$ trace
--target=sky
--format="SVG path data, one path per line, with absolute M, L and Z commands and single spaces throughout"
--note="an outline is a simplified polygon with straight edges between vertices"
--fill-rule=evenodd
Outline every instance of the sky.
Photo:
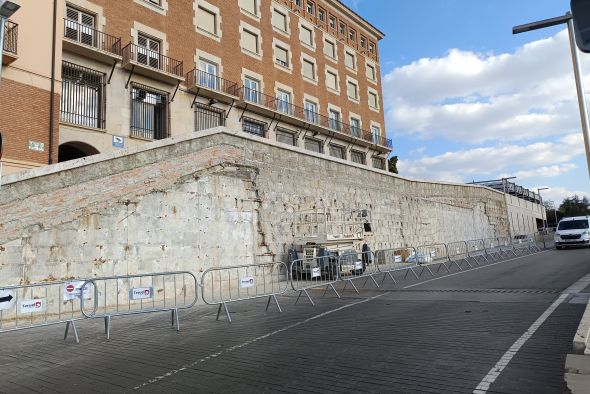
M 552 200 L 558 205 L 567 197 L 574 194 L 590 197 L 590 187 L 566 25 L 513 35 L 512 26 L 564 15 L 570 9 L 568 0 L 344 0 L 342 1 L 386 34 L 379 46 L 387 136 L 393 139 L 395 155 L 399 157 L 398 168 L 400 175 L 412 178 L 462 182 L 478 181 L 516 176 L 515 182 L 532 190 L 544 187 L 551 188 L 540 192 L 545 200 Z M 590 54 L 581 54 L 587 101 L 590 101 Z

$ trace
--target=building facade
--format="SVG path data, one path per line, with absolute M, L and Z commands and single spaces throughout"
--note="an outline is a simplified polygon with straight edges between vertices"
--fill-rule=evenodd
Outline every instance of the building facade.
M 385 169 L 392 145 L 385 132 L 378 48 L 383 33 L 337 0 L 55 0 L 13 0 L 21 6 L 5 29 L 2 78 L 0 82 L 0 128 L 4 142 L 3 165 L 10 172 L 138 145 L 180 134 L 197 132 L 217 126 L 223 126 L 374 168 Z

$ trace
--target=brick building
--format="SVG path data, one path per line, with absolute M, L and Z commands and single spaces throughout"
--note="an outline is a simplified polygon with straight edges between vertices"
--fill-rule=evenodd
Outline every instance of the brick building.
M 0 130 L 4 138 L 4 170 L 11 172 L 136 145 L 184 133 L 195 132 L 220 125 L 342 159 L 383 169 L 392 146 L 385 133 L 378 51 L 378 43 L 384 34 L 337 0 L 12 0 L 22 6 L 6 25 L 2 60 L 4 67 L 0 84 Z

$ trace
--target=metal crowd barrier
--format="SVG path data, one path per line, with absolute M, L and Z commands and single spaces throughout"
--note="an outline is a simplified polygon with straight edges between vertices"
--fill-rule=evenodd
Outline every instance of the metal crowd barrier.
M 485 246 L 485 240 L 472 240 L 466 241 L 467 245 L 468 257 L 476 264 L 478 265 L 488 262 L 489 264 L 488 253 Z
M 464 263 L 468 265 L 470 268 L 474 268 L 469 261 L 469 257 L 468 246 L 466 241 L 460 241 L 458 242 L 452 242 L 447 244 L 448 257 L 450 262 L 455 264 L 461 270 Z
M 342 298 L 333 285 L 339 280 L 339 271 L 338 258 L 335 256 L 324 256 L 320 257 L 297 259 L 292 262 L 289 268 L 291 286 L 293 290 L 299 292 L 295 305 L 298 302 L 302 294 L 305 294 L 310 303 L 315 306 L 315 304 L 310 295 L 309 290 L 317 288 L 325 287 L 324 296 L 329 288 L 335 293 L 338 298 Z
M 434 275 L 428 266 L 433 265 L 438 265 L 437 274 L 443 266 L 450 273 L 451 260 L 449 260 L 447 246 L 446 244 L 442 243 L 439 244 L 423 245 L 416 247 L 417 254 L 416 255 L 417 264 L 424 266 L 420 274 L 421 275 L 425 268 L 433 275 Z
M 554 239 L 554 235 L 555 231 L 552 229 L 545 229 L 534 234 L 534 236 L 536 243 L 537 246 L 540 250 L 542 244 L 542 248 L 545 249 L 553 248 L 555 245 Z
M 393 274 L 395 271 L 405 271 L 404 279 L 406 279 L 410 271 L 418 280 L 419 278 L 415 271 L 417 265 L 416 258 L 409 262 L 410 256 L 416 256 L 416 250 L 412 247 L 408 247 L 406 248 L 399 248 L 379 250 L 375 251 L 375 264 L 378 272 L 383 274 L 382 284 L 388 276 L 394 283 L 398 283 Z
M 496 237 L 492 238 L 488 238 L 484 239 L 484 246 L 486 251 L 486 255 L 491 259 L 494 260 L 502 258 L 504 253 L 502 250 L 502 247 L 500 243 L 499 238 Z
M 517 254 L 519 253 L 524 254 L 528 252 L 532 252 L 539 251 L 535 243 L 534 239 L 532 235 L 518 235 L 512 238 L 512 242 L 514 249 Z
M 80 343 L 75 322 L 85 318 L 81 312 L 80 299 L 82 285 L 84 281 L 78 280 L 74 281 L 64 281 L 0 287 L 0 333 L 34 328 L 66 323 L 64 338 L 66 340 L 71 326 L 76 343 Z M 87 290 L 83 295 L 87 297 Z
M 222 306 L 230 324 L 231 319 L 227 304 L 235 302 L 268 297 L 266 308 L 268 310 L 272 299 L 278 308 L 279 312 L 283 312 L 276 296 L 285 293 L 288 287 L 288 275 L 286 263 L 278 262 L 227 267 L 211 268 L 202 273 L 201 280 L 202 298 L 205 303 L 211 305 L 219 305 L 216 319 L 219 320 Z
M 176 326 L 176 330 L 180 331 L 179 320 L 179 310 L 188 309 L 196 304 L 198 290 L 196 277 L 192 273 L 184 271 L 117 276 L 96 278 L 87 280 L 83 285 L 89 289 L 89 303 L 83 298 L 81 304 L 81 311 L 86 318 L 103 318 L 107 339 L 110 339 L 110 323 L 112 317 L 171 311 L 171 317 L 172 327 Z M 87 310 L 88 305 L 93 309 Z
M 349 283 L 358 294 L 359 292 L 353 281 L 354 279 L 365 278 L 365 286 L 370 277 L 377 288 L 379 285 L 373 276 L 379 272 L 376 267 L 375 260 L 375 254 L 371 251 L 361 252 L 347 251 L 338 256 L 338 266 L 339 280 L 346 282 L 342 290 L 344 290 Z
M 517 256 L 517 254 L 514 248 L 511 237 L 498 237 L 498 242 L 500 253 L 504 256 L 510 257 L 510 253 L 512 253 L 512 255 Z

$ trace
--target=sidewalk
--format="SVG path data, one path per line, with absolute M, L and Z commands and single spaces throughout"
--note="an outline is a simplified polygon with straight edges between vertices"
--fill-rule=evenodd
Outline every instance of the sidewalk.
M 587 302 L 586 309 L 573 340 L 573 354 L 569 354 L 566 359 L 565 370 L 565 380 L 569 388 L 573 394 L 589 394 L 590 392 L 590 302 L 590 297 Z M 584 290 L 590 293 L 590 287 Z

